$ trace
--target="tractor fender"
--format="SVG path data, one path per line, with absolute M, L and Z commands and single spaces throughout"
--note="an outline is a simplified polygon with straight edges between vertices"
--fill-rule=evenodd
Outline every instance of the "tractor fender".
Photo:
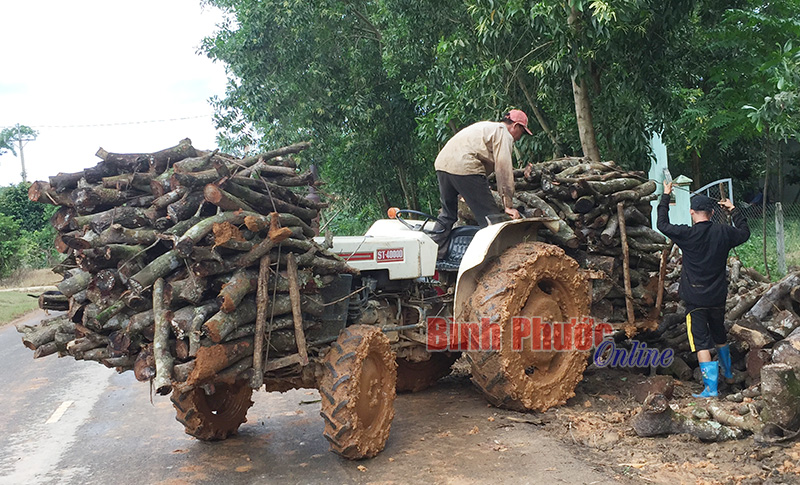
M 555 232 L 558 228 L 558 219 L 543 217 L 535 217 L 503 222 L 487 226 L 476 233 L 465 252 L 460 264 L 455 290 L 454 309 L 453 313 L 456 321 L 464 322 L 467 316 L 463 312 L 467 309 L 465 304 L 470 295 L 475 291 L 478 278 L 487 264 L 500 255 L 507 249 L 521 242 L 538 240 L 538 230 L 543 223 L 550 230 Z

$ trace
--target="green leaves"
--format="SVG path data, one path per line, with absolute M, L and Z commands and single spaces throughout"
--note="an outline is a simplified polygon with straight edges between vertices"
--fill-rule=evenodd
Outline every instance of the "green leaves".
M 37 131 L 25 125 L 21 125 L 17 125 L 3 128 L 0 132 L 0 156 L 7 152 L 11 152 L 15 156 L 17 156 L 16 149 L 20 140 L 24 141 L 37 138 L 38 134 Z

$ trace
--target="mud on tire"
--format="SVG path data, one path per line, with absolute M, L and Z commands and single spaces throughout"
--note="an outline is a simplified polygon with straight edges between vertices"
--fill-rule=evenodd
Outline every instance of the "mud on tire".
M 480 321 L 483 316 L 500 323 L 500 350 L 467 353 L 466 358 L 471 364 L 473 381 L 491 403 L 499 407 L 521 411 L 544 410 L 564 403 L 575 394 L 574 389 L 583 376 L 588 360 L 588 351 L 530 351 L 530 339 L 522 341 L 524 351 L 513 351 L 512 346 L 512 316 L 540 317 L 546 322 L 568 322 L 570 318 L 588 316 L 590 301 L 588 283 L 580 273 L 578 264 L 558 247 L 538 242 L 524 242 L 510 248 L 489 265 L 479 278 L 476 290 L 468 301 L 468 321 Z
M 373 457 L 385 447 L 394 413 L 396 374 L 395 356 L 388 339 L 379 328 L 365 325 L 355 325 L 344 329 L 325 357 L 323 372 L 319 388 L 321 399 L 321 415 L 325 421 L 324 436 L 330 442 L 330 450 L 348 459 L 359 459 Z
M 216 383 L 208 386 L 197 387 L 184 392 L 174 389 L 170 399 L 177 412 L 175 419 L 185 426 L 185 433 L 201 440 L 222 440 L 236 434 L 240 425 L 246 421 L 246 413 L 253 404 L 251 397 L 253 390 L 246 381 L 238 381 L 233 384 Z M 206 388 L 212 392 L 207 394 Z

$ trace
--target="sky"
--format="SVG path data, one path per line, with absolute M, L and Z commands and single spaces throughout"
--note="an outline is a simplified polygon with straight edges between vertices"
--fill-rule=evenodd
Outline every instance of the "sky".
M 100 147 L 115 153 L 147 153 L 171 147 L 187 136 L 199 150 L 214 148 L 216 134 L 209 97 L 224 95 L 226 79 L 224 66 L 196 53 L 203 38 L 214 34 L 223 16 L 218 10 L 202 6 L 199 0 L 1 0 L 0 5 L 0 44 L 3 54 L 0 58 L 0 128 L 26 124 L 39 132 L 37 139 L 23 146 L 28 181 L 43 180 L 60 172 L 76 172 L 95 165 L 101 160 L 94 155 Z M 20 158 L 8 152 L 0 157 L 0 187 L 22 181 Z

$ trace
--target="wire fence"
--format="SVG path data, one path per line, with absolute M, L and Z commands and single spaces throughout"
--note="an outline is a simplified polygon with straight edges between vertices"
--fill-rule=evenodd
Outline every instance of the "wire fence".
M 777 203 L 770 203 L 764 208 L 761 203 L 750 204 L 734 198 L 735 206 L 740 209 L 747 219 L 751 235 L 747 242 L 734 250 L 745 266 L 754 268 L 763 274 L 767 274 L 764 258 L 764 249 L 766 246 L 766 259 L 771 277 L 776 280 L 793 267 L 800 267 L 800 203 L 784 205 Z M 728 184 L 711 184 L 698 191 L 718 201 L 727 196 Z M 715 211 L 714 222 L 729 223 L 723 211 Z

